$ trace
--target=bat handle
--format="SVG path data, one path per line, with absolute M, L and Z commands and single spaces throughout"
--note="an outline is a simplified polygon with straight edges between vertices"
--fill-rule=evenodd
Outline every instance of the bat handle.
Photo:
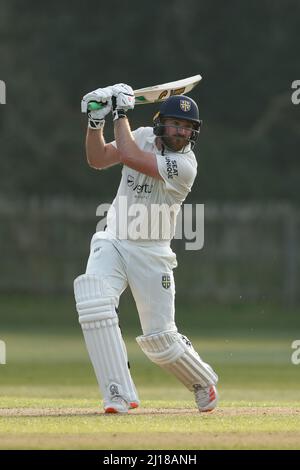
M 102 103 L 94 101 L 90 101 L 88 104 L 88 111 L 93 111 L 101 109 L 107 105 L 104 103 Z

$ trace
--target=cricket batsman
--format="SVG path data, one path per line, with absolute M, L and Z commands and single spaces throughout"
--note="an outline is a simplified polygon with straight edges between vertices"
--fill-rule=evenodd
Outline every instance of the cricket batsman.
M 194 394 L 199 412 L 213 411 L 218 401 L 216 386 L 218 377 L 211 367 L 201 359 L 189 340 L 176 329 L 174 304 L 175 294 L 173 270 L 177 265 L 176 257 L 169 244 L 175 233 L 176 217 L 182 204 L 192 187 L 197 171 L 197 163 L 193 150 L 201 125 L 197 104 L 190 97 L 182 95 L 172 96 L 162 103 L 154 119 L 153 127 L 141 127 L 131 132 L 127 112 L 134 109 L 135 99 L 132 87 L 123 83 L 89 92 L 82 99 L 82 111 L 87 112 L 88 124 L 86 139 L 86 153 L 88 164 L 96 170 L 104 169 L 118 164 L 122 164 L 122 176 L 116 196 L 108 212 L 106 230 L 93 234 L 86 272 L 75 279 L 74 284 L 76 306 L 86 345 L 104 401 L 104 413 L 126 413 L 139 405 L 139 398 L 129 370 L 126 347 L 120 330 L 117 310 L 121 294 L 129 285 L 136 304 L 143 334 L 135 339 L 147 357 L 156 364 L 175 375 L 178 380 Z M 112 112 L 115 141 L 105 143 L 103 132 L 106 117 Z M 89 111 L 88 103 L 96 101 L 105 105 L 100 110 Z M 131 220 L 138 206 L 139 212 L 137 220 Z M 159 211 L 152 210 L 158 207 Z

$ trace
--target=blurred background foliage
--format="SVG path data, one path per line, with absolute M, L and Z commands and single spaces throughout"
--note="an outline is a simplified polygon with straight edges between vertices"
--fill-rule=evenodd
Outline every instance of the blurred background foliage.
M 35 1 L 2 0 L 0 19 L 0 78 L 7 84 L 7 105 L 0 107 L 0 129 L 1 149 L 0 170 L 0 192 L 11 197 L 36 195 L 43 197 L 71 195 L 77 197 L 111 201 L 119 182 L 120 166 L 107 171 L 104 178 L 86 166 L 84 153 L 85 117 L 80 114 L 80 99 L 83 94 L 98 87 L 120 82 L 128 83 L 135 88 L 171 81 L 200 73 L 204 80 L 190 95 L 198 102 L 204 125 L 196 151 L 199 162 L 199 174 L 189 199 L 204 202 L 208 200 L 223 201 L 281 200 L 298 203 L 300 199 L 299 182 L 300 167 L 298 155 L 300 141 L 299 108 L 291 103 L 291 82 L 300 78 L 299 46 L 300 4 L 296 0 L 228 1 L 214 0 L 207 2 L 196 0 L 153 1 L 150 5 L 136 0 L 101 2 L 92 0 L 86 3 L 77 0 L 42 3 Z M 130 117 L 133 128 L 151 124 L 157 105 L 136 108 Z M 108 122 L 106 128 L 108 141 L 112 138 L 112 125 Z
M 205 247 L 200 252 L 187 252 L 179 241 L 174 242 L 180 265 L 176 271 L 177 300 L 182 311 L 189 302 L 191 312 L 204 301 L 249 305 L 254 302 L 291 306 L 299 304 L 300 240 L 299 214 L 300 187 L 300 107 L 291 103 L 292 82 L 300 78 L 299 46 L 300 4 L 297 0 L 225 1 L 182 0 L 145 2 L 112 0 L 108 2 L 74 0 L 42 3 L 35 0 L 2 0 L 0 7 L 0 79 L 6 82 L 7 105 L 0 105 L 0 236 L 2 267 L 0 277 L 0 292 L 56 293 L 71 293 L 73 279 L 84 270 L 89 248 L 89 241 L 98 221 L 95 214 L 97 205 L 112 201 L 120 181 L 121 167 L 117 166 L 103 172 L 92 170 L 86 163 L 84 147 L 86 119 L 80 112 L 81 95 L 98 87 L 125 81 L 136 88 L 172 81 L 200 73 L 204 78 L 190 95 L 198 102 L 204 125 L 196 148 L 199 170 L 193 189 L 186 202 L 205 203 Z M 159 105 L 138 106 L 129 116 L 133 128 L 150 125 Z M 107 141 L 113 138 L 113 123 L 108 119 L 106 125 Z

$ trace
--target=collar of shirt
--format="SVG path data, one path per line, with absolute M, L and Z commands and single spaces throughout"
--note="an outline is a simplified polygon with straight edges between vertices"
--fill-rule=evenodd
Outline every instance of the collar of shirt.
M 152 134 L 154 135 L 150 135 L 149 138 L 148 136 L 146 140 L 151 144 L 154 144 L 155 143 L 156 135 Z

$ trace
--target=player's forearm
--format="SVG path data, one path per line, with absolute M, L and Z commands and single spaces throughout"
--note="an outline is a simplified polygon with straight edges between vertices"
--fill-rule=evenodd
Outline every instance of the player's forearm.
M 130 126 L 126 116 L 126 111 L 134 109 L 134 96 L 132 88 L 127 85 L 121 84 L 113 86 L 113 93 L 116 93 L 113 97 L 112 103 L 114 127 L 115 138 L 119 154 L 120 162 L 132 169 L 154 178 L 161 179 L 158 169 L 156 157 L 154 153 L 143 151 L 136 143 L 134 137 L 131 132 Z
M 121 162 L 126 165 L 130 167 L 136 164 L 141 163 L 143 159 L 145 159 L 144 153 L 137 145 L 131 132 L 129 122 L 127 118 L 116 120 L 114 126 L 115 138 L 117 145 L 118 150 L 120 151 L 121 157 Z
M 120 157 L 120 162 L 132 169 L 158 179 L 162 179 L 158 171 L 156 158 L 154 154 L 141 150 L 136 143 L 130 129 L 128 119 L 124 118 L 116 120 L 114 126 L 115 138 Z
M 115 138 L 118 150 L 122 153 L 122 163 L 127 164 L 131 159 L 136 160 L 139 156 L 140 150 L 136 144 L 130 128 L 129 122 L 127 118 L 122 118 L 124 119 L 119 119 L 114 122 L 114 128 Z
M 88 163 L 91 167 L 99 169 L 104 167 L 105 159 L 105 142 L 102 130 L 93 130 L 88 127 L 86 137 L 86 155 Z

